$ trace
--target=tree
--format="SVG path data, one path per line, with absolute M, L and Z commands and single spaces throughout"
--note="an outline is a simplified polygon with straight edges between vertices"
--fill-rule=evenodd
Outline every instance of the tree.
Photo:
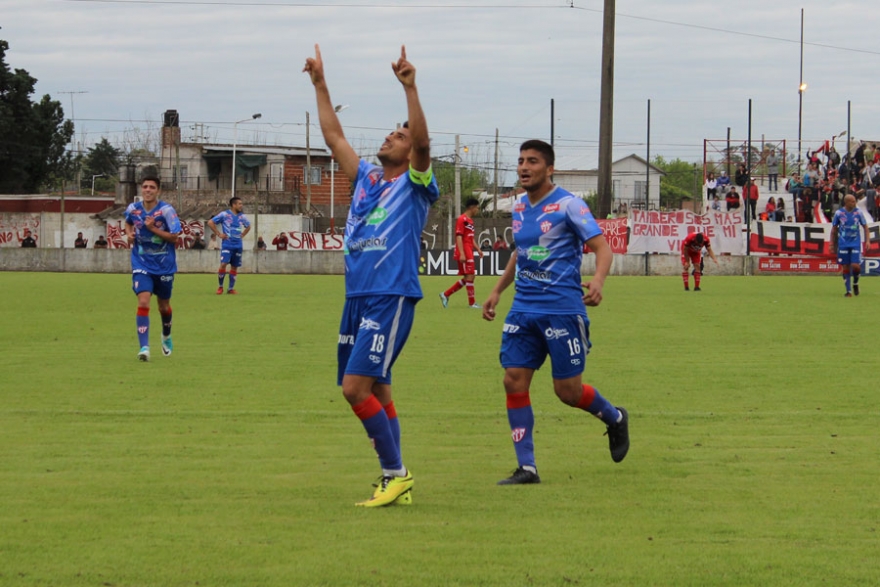
M 117 174 L 119 165 L 120 151 L 108 142 L 107 138 L 102 138 L 100 142 L 89 148 L 84 161 L 85 168 L 89 176 L 94 175 L 103 175 L 107 177 L 111 177 Z
M 73 122 L 65 120 L 60 102 L 54 100 L 47 94 L 38 102 L 32 102 L 31 98 L 37 80 L 24 69 L 10 70 L 4 58 L 9 45 L 7 41 L 0 39 L 0 193 L 36 193 L 44 186 L 69 174 L 72 167 L 72 158 L 66 148 L 74 132 Z
M 680 208 L 681 200 L 692 199 L 696 196 L 695 187 L 699 189 L 702 183 L 701 178 L 696 178 L 694 164 L 678 159 L 667 161 L 660 154 L 654 158 L 652 164 L 664 171 L 666 175 L 660 178 L 660 205 L 664 208 Z M 702 167 L 696 168 L 701 173 Z

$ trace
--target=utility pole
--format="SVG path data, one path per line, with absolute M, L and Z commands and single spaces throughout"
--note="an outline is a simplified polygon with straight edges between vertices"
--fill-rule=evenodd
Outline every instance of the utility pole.
M 499 129 L 496 127 L 495 134 L 495 147 L 494 170 L 493 203 L 493 217 L 497 217 L 498 193 L 498 184 L 499 162 Z
M 455 208 L 455 218 L 457 219 L 461 214 L 461 181 L 460 158 L 459 152 L 460 146 L 460 135 L 455 135 L 455 147 L 454 170 L 454 186 Z
M 613 112 L 614 59 L 615 37 L 615 15 L 616 5 L 615 0 L 604 0 L 604 7 L 602 59 L 601 76 L 600 116 L 599 149 L 598 190 L 598 211 L 595 218 L 606 218 L 611 211 L 612 177 Z
M 311 209 L 311 169 L 310 136 L 310 115 L 308 111 L 306 111 L 306 186 L 307 194 L 306 213 L 308 214 Z
M 76 141 L 76 124 L 75 120 L 74 95 L 90 93 L 87 91 L 59 91 L 58 94 L 66 94 L 70 95 L 71 107 L 71 114 L 70 119 L 74 126 L 74 134 L 71 138 L 71 150 L 77 155 L 81 153 L 82 134 L 79 142 Z M 81 170 L 78 158 L 76 158 L 76 176 L 77 193 L 78 195 L 81 187 Z

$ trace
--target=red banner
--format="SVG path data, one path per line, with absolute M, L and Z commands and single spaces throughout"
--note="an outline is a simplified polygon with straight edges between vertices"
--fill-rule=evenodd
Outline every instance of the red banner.
M 815 224 L 772 222 L 759 221 L 755 223 L 756 228 L 750 238 L 750 252 L 757 252 L 794 255 L 808 255 L 820 257 L 832 257 L 829 246 L 831 230 L 831 224 Z M 880 254 L 880 223 L 872 222 L 868 226 L 871 241 L 865 253 Z
M 758 270 L 762 272 L 811 273 L 837 273 L 839 269 L 835 259 L 822 259 L 817 257 L 807 258 L 777 257 L 764 257 L 759 260 Z
M 597 219 L 597 222 L 609 246 L 614 254 L 627 254 L 628 241 L 627 218 L 615 218 L 613 219 Z M 593 252 L 585 243 L 582 250 L 585 254 Z

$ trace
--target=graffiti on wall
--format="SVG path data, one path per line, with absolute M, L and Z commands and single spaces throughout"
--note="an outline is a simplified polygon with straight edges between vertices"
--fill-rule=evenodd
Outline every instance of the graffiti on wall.
M 108 248 L 115 249 L 129 249 L 123 221 L 116 221 L 115 225 L 109 221 L 106 226 L 106 238 L 108 242 Z
M 39 238 L 40 216 L 28 216 L 23 218 L 18 215 L 12 217 L 0 215 L 0 246 L 13 247 L 18 247 L 24 236 L 25 229 L 30 230 L 32 237 L 39 242 Z
M 182 230 L 177 242 L 176 248 L 181 249 L 185 248 L 189 249 L 196 240 L 202 237 L 205 233 L 203 222 L 198 220 L 192 221 L 181 220 L 180 221 Z

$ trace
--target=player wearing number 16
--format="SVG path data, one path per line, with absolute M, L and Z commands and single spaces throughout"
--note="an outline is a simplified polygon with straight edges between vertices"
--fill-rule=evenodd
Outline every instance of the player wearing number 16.
M 504 376 L 507 410 L 518 466 L 511 476 L 497 483 L 501 485 L 539 483 L 533 440 L 534 418 L 530 398 L 530 387 L 535 370 L 541 367 L 549 354 L 551 360 L 554 390 L 558 398 L 569 406 L 588 412 L 605 422 L 612 460 L 622 462 L 629 449 L 628 415 L 625 409 L 615 407 L 593 387 L 582 382 L 582 375 L 589 350 L 589 322 L 584 305 L 597 306 L 602 302 L 602 289 L 613 259 L 611 250 L 585 201 L 550 182 L 555 158 L 552 146 L 542 141 L 530 140 L 521 145 L 517 169 L 520 182 L 526 193 L 513 205 L 512 226 L 516 247 L 504 272 L 483 306 L 483 318 L 492 321 L 502 292 L 515 281 L 515 295 L 503 327 L 500 355 Z M 584 242 L 596 253 L 596 269 L 592 280 L 582 288 L 580 270 Z
M 413 476 L 403 464 L 400 443 L 400 427 L 392 397 L 391 368 L 402 349 L 411 329 L 416 303 L 423 297 L 417 274 L 422 233 L 430 206 L 439 198 L 439 189 L 432 172 L 428 129 L 416 87 L 416 70 L 408 60 L 404 47 L 391 68 L 405 93 L 409 122 L 388 134 L 376 155 L 381 165 L 377 166 L 360 159 L 346 139 L 329 95 L 320 49 L 315 45 L 315 56 L 307 59 L 304 70 L 308 73 L 315 88 L 320 125 L 325 140 L 343 172 L 355 185 L 345 230 L 344 243 L 346 298 L 339 332 L 337 381 L 343 394 L 365 429 L 378 455 L 382 474 L 371 497 L 357 505 L 371 507 L 412 503 Z

